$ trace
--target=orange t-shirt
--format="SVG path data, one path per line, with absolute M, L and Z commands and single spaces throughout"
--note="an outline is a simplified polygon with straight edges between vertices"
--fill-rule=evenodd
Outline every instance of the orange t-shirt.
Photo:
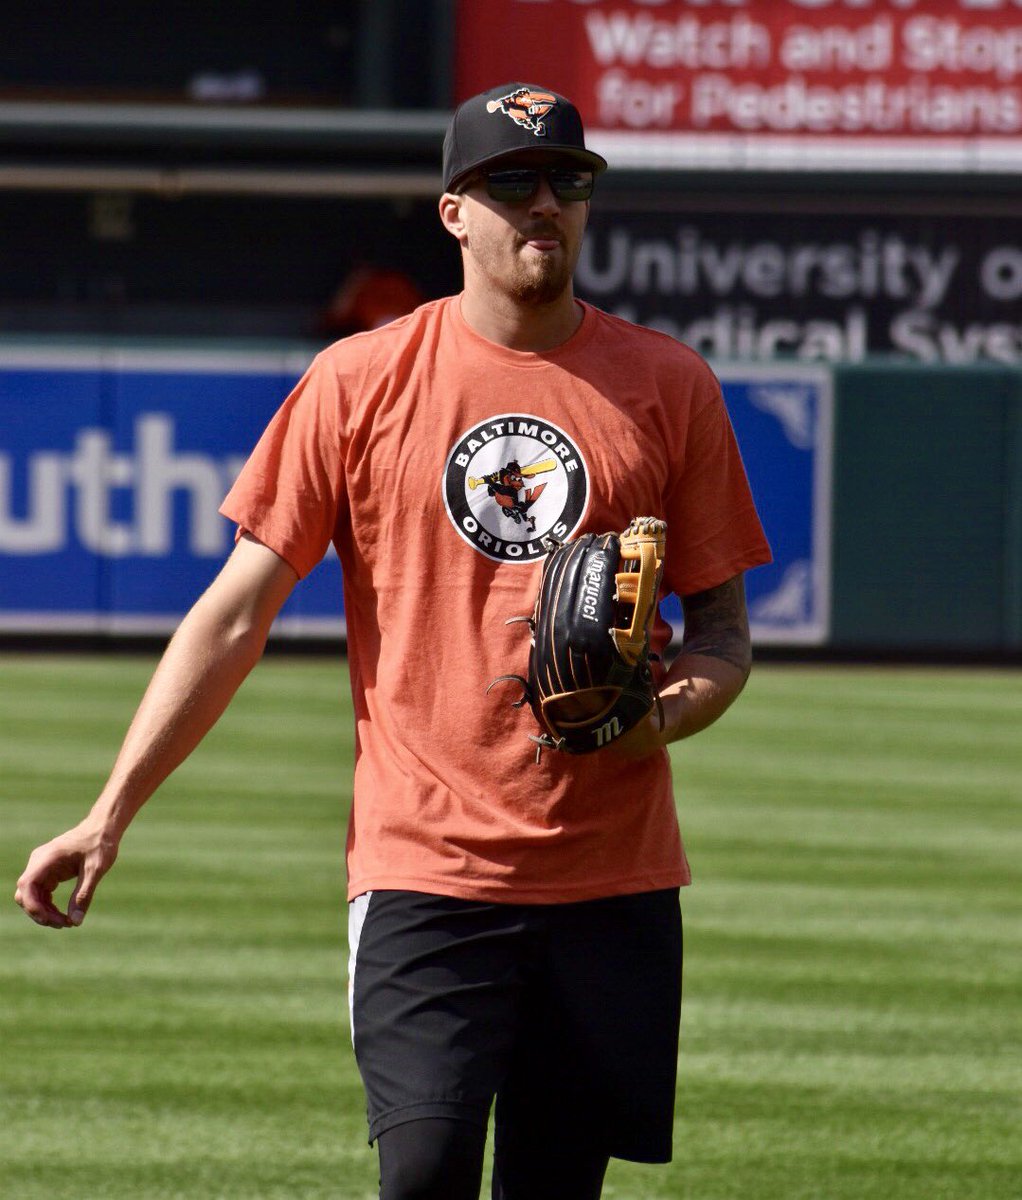
M 465 324 L 457 296 L 424 305 L 388 326 L 339 341 L 319 355 L 268 427 L 221 510 L 306 576 L 333 542 L 342 563 L 351 683 L 357 724 L 354 800 L 348 835 L 349 897 L 371 889 L 406 889 L 494 901 L 563 902 L 684 885 L 690 878 L 677 823 L 667 752 L 630 764 L 607 751 L 583 757 L 547 751 L 536 765 L 532 711 L 510 705 L 521 693 L 513 683 L 485 689 L 497 675 L 527 670 L 529 627 L 505 621 L 530 613 L 541 570 L 542 536 L 622 529 L 638 514 L 668 521 L 664 590 L 684 595 L 710 588 L 770 558 L 717 382 L 702 358 L 673 339 L 585 306 L 582 324 L 567 342 L 546 353 L 519 352 L 488 342 Z M 657 648 L 666 643 L 670 629 L 660 620 L 654 633 Z

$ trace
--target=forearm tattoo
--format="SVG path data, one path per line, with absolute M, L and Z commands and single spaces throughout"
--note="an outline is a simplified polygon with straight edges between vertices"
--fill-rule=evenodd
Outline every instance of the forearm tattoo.
M 751 667 L 751 648 L 743 577 L 739 575 L 718 586 L 684 597 L 682 601 L 685 621 L 681 652 L 705 655 L 718 658 L 730 663 L 747 675 Z

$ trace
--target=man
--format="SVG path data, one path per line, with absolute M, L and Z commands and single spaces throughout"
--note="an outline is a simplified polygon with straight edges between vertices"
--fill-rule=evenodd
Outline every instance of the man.
M 665 336 L 635 327 L 575 300 L 571 285 L 595 178 L 607 163 L 585 147 L 579 114 L 566 98 L 535 86 L 507 85 L 467 101 L 455 113 L 445 143 L 440 219 L 461 248 L 465 289 L 380 329 L 343 340 L 321 353 L 274 418 L 222 508 L 240 530 L 236 550 L 169 644 L 102 794 L 83 823 L 34 852 L 18 885 L 17 901 L 40 925 L 79 925 L 133 815 L 213 724 L 260 655 L 275 612 L 333 540 L 343 565 L 357 749 L 348 855 L 353 1043 L 367 1092 L 370 1140 L 378 1143 L 384 1199 L 478 1197 L 488 1114 L 496 1095 L 494 1196 L 512 1200 L 585 1200 L 599 1196 L 609 1156 L 656 1162 L 670 1159 L 680 994 L 681 936 L 678 889 L 690 880 L 676 820 L 666 743 L 696 733 L 720 716 L 744 686 L 751 661 L 741 573 L 769 557 L 716 381 L 698 356 Z M 550 752 L 534 763 L 530 714 L 485 691 L 492 678 L 525 663 L 522 627 L 505 619 L 529 610 L 539 577 L 543 535 L 622 529 L 638 514 L 668 521 L 665 586 L 683 597 L 686 625 L 681 651 L 662 680 L 664 728 L 654 717 L 613 746 L 587 757 Z M 532 492 L 528 522 L 514 521 L 487 480 L 513 463 Z M 66 914 L 52 902 L 56 885 L 77 879 Z M 670 632 L 658 619 L 654 649 L 662 649 Z

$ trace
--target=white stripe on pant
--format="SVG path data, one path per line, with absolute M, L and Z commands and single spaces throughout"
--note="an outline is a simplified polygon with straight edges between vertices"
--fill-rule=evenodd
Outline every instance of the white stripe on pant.
M 354 987 L 357 951 L 372 891 L 369 891 L 358 896 L 349 904 L 348 927 L 349 956 L 348 963 L 348 997 L 350 1034 L 353 1047 L 355 1039 L 354 1020 Z

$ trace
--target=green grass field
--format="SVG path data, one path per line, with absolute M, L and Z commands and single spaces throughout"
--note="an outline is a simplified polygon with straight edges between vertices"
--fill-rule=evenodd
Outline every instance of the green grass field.
M 761 666 L 737 706 L 718 726 L 675 750 L 679 811 L 697 883 L 685 893 L 686 975 L 675 1162 L 666 1168 L 612 1163 L 604 1195 L 620 1200 L 684 1197 L 688 1200 L 1006 1200 L 1022 1193 L 1022 676 L 1015 672 Z M 344 664 L 270 657 L 251 677 L 220 726 L 138 818 L 81 931 L 35 928 L 8 899 L 29 849 L 80 818 L 100 786 L 153 665 L 149 659 L 0 656 L 0 865 L 6 902 L 0 907 L 0 1195 L 16 1200 L 192 1200 L 367 1200 L 375 1195 L 375 1155 L 366 1145 L 361 1088 L 347 1039 L 343 846 L 353 746 Z

